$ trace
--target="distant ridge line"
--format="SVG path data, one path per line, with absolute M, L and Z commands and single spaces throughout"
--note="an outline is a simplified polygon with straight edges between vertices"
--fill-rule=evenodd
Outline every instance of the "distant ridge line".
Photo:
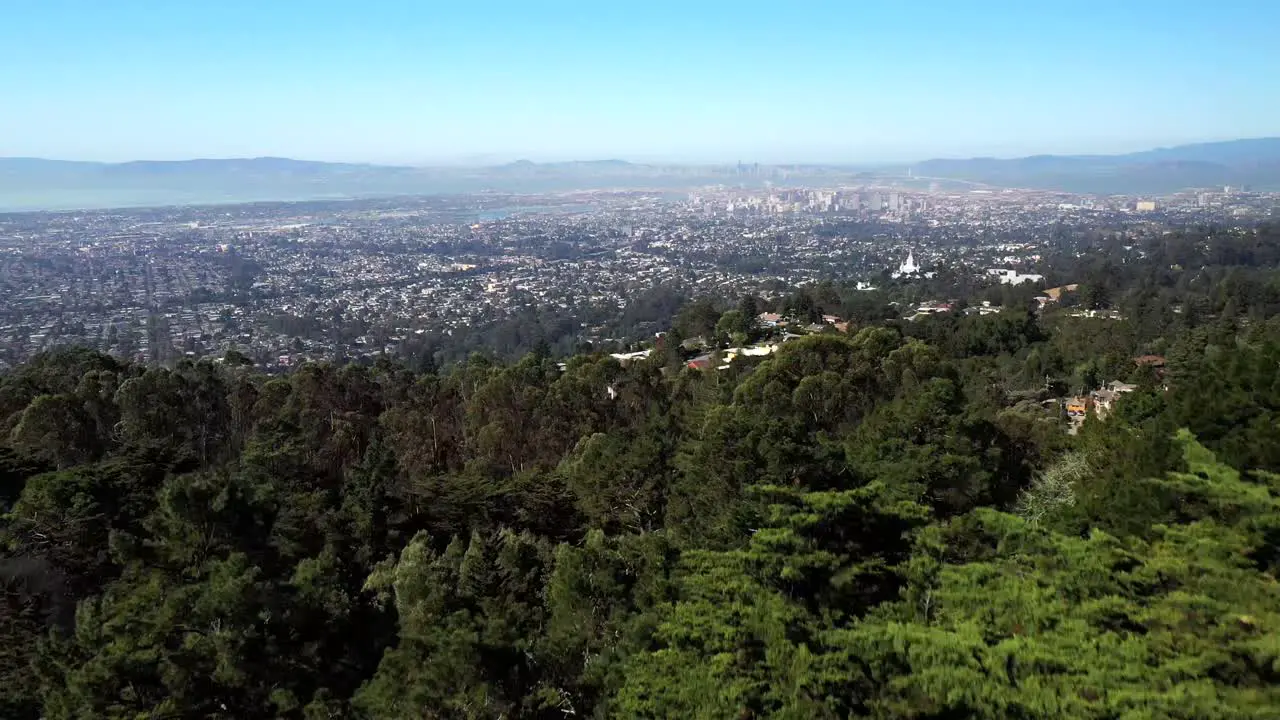
M 1182 190 L 1228 186 L 1280 191 L 1280 136 L 1186 145 L 1115 155 L 1035 155 L 1018 158 L 933 159 L 914 163 L 848 164 L 752 164 L 750 174 L 738 163 L 708 165 L 642 164 L 620 159 L 541 162 L 526 160 L 483 166 L 420 166 L 325 162 L 277 157 L 171 160 L 138 160 L 120 163 L 30 158 L 0 158 L 0 212 L 256 202 L 275 202 L 488 192 L 535 193 L 609 189 L 682 190 L 714 184 L 761 185 L 765 182 L 809 184 L 865 182 L 878 176 L 944 179 L 983 185 L 1106 195 L 1163 195 Z

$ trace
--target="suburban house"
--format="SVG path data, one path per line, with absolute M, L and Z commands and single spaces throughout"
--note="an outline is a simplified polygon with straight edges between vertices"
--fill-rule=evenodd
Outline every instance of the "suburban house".
M 1141 367 L 1152 367 L 1158 371 L 1162 371 L 1166 365 L 1166 361 L 1165 357 L 1158 355 L 1144 355 L 1134 359 L 1135 364 Z
M 620 364 L 625 365 L 633 361 L 646 358 L 650 355 L 651 350 L 647 349 L 628 353 L 614 353 L 610 355 L 613 359 L 617 360 Z
M 776 327 L 783 322 L 783 318 L 780 314 L 764 312 L 759 314 L 757 317 L 758 322 L 763 326 L 768 327 Z
M 1027 282 L 1040 282 L 1044 279 L 1042 275 L 1036 274 L 1024 274 L 1011 269 L 991 268 L 986 271 L 988 275 L 997 279 L 1003 284 L 1014 285 L 1020 285 Z
M 700 370 L 704 370 L 710 368 L 712 364 L 712 358 L 710 354 L 705 354 L 692 358 L 687 363 L 687 367 L 691 369 Z
M 1075 396 L 1066 399 L 1065 402 L 1066 409 L 1069 416 L 1082 416 L 1086 414 L 1090 405 L 1090 398 L 1087 396 Z
M 1059 302 L 1063 294 L 1078 291 L 1079 285 L 1077 284 L 1070 284 L 1066 285 L 1047 289 L 1044 292 L 1045 296 L 1049 297 L 1052 302 Z
M 748 357 L 758 357 L 770 355 L 777 350 L 777 344 L 775 344 L 741 347 L 732 347 L 725 350 L 725 361 L 730 362 L 739 356 Z
M 1122 395 L 1133 392 L 1138 386 L 1116 380 L 1108 384 L 1106 388 L 1093 391 L 1090 397 L 1095 414 L 1101 419 L 1111 412 L 1115 404 Z

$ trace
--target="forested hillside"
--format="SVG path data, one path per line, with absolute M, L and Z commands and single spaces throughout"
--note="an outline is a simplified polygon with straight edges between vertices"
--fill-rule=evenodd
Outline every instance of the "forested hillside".
M 1154 239 L 1145 265 L 1109 265 L 1105 242 L 1087 260 L 1058 258 L 1057 271 L 1084 281 L 1068 307 L 1122 308 L 1125 317 L 1104 319 L 1020 307 L 1015 292 L 997 316 L 950 314 L 914 322 L 890 321 L 874 299 L 846 309 L 851 328 L 787 341 L 773 356 L 737 359 L 725 369 L 691 370 L 671 345 L 626 366 L 603 354 L 557 359 L 535 352 L 510 365 L 478 357 L 434 372 L 415 372 L 385 358 L 371 367 L 310 365 L 276 378 L 258 374 L 238 357 L 152 369 L 75 349 L 41 356 L 0 379 L 0 466 L 4 591 L 0 614 L 0 717 L 11 718 L 895 718 L 1276 718 L 1280 696 L 1280 283 L 1256 256 L 1258 234 L 1235 235 L 1228 253 L 1210 236 Z M 1104 418 L 1092 414 L 1073 435 L 1058 396 L 1097 389 L 1115 380 L 1135 385 Z M 821 298 L 792 298 L 788 312 L 811 312 Z

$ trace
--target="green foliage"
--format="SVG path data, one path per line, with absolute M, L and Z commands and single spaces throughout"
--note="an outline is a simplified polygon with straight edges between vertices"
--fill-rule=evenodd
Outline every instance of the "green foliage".
M 663 505 L 669 480 L 661 438 L 648 434 L 633 438 L 607 433 L 597 433 L 583 439 L 562 465 L 568 488 L 578 499 L 579 507 L 592 525 L 614 531 L 646 532 L 661 527 Z
M 1262 270 L 1207 264 L 1271 257 L 1264 231 L 1218 247 L 1189 236 L 1098 240 L 1097 255 L 1055 259 L 1083 285 L 1076 304 L 1110 306 L 1125 319 L 1073 317 L 1069 306 L 1029 313 L 1037 288 L 984 287 L 955 274 L 867 293 L 820 282 L 778 302 L 796 320 L 838 311 L 862 329 L 789 340 L 769 358 L 738 358 L 725 370 L 688 370 L 681 338 L 738 343 L 772 331 L 754 325 L 762 300 L 688 302 L 649 361 L 624 364 L 600 354 L 553 362 L 549 328 L 508 328 L 532 353 L 510 364 L 482 356 L 416 373 L 384 357 L 371 367 L 308 364 L 285 376 L 259 376 L 236 358 L 145 369 L 79 350 L 44 354 L 0 379 L 0 717 L 21 718 L 562 718 L 567 717 L 1266 718 L 1279 706 L 1280 567 L 1279 292 Z M 950 288 L 1006 306 L 998 315 L 949 313 L 904 324 L 891 302 L 917 302 Z M 1138 385 L 1072 432 L 1055 398 L 1122 380 Z M 631 321 L 647 334 L 664 325 L 679 298 L 653 293 Z M 1151 262 L 1121 262 L 1124 243 L 1138 244 Z M 1133 362 L 1143 354 L 1167 354 L 1167 365 Z
M 698 338 L 710 338 L 716 330 L 721 314 L 713 300 L 709 298 L 703 298 L 688 303 L 681 308 L 672 321 L 672 329 L 676 331 L 680 337 L 689 339 Z
M 1019 495 L 1016 507 L 1016 515 L 1033 524 L 1037 524 L 1061 510 L 1073 506 L 1076 501 L 1074 485 L 1089 475 L 1090 471 L 1087 458 L 1079 453 L 1068 453 L 1059 459 L 1042 474 L 1037 476 L 1028 487 Z
M 877 695 L 869 705 L 872 716 L 929 717 L 951 714 L 973 717 L 1105 718 L 1135 715 L 1184 718 L 1266 717 L 1277 701 L 1274 643 L 1267 636 L 1280 618 L 1280 590 L 1272 577 L 1258 572 L 1250 557 L 1269 542 L 1256 525 L 1274 518 L 1280 502 L 1266 487 L 1249 483 L 1184 433 L 1179 439 L 1191 471 L 1152 482 L 1173 487 L 1187 499 L 1197 497 L 1178 524 L 1153 526 L 1150 538 L 1123 540 L 1097 530 L 1084 538 L 1059 534 L 1018 518 L 987 509 L 922 534 L 912 564 L 912 582 L 900 602 L 880 607 L 874 618 L 843 633 L 840 640 L 872 668 Z M 1049 473 L 1067 481 L 1086 471 L 1079 458 L 1069 457 Z
M 354 699 L 357 707 L 372 718 L 432 717 L 490 717 L 511 715 L 536 698 L 539 668 L 530 661 L 531 644 L 542 624 L 544 611 L 539 601 L 550 556 L 548 545 L 530 536 L 506 531 L 487 536 L 474 532 L 468 542 L 456 537 L 441 554 L 436 552 L 425 534 L 414 538 L 396 560 L 381 563 L 370 576 L 365 588 L 392 598 L 400 621 L 400 645 L 387 650 L 374 676 Z
M 630 659 L 616 702 L 619 714 L 640 717 L 737 717 L 741 715 L 791 717 L 840 717 L 848 713 L 860 674 L 844 665 L 844 658 L 823 644 L 827 626 L 841 626 L 897 593 L 900 572 L 909 552 L 909 532 L 927 521 L 928 511 L 919 505 L 890 499 L 882 485 L 872 485 L 852 491 L 809 491 L 767 486 L 755 487 L 765 509 L 745 548 L 734 551 L 689 551 L 681 558 L 675 600 L 657 606 L 658 622 L 653 638 L 658 647 Z
M 717 323 L 715 330 L 716 336 L 736 344 L 741 344 L 747 342 L 755 329 L 755 315 L 747 315 L 737 308 L 723 313 Z
M 71 395 L 42 395 L 35 398 L 23 411 L 11 434 L 10 441 L 14 448 L 33 457 L 61 467 L 69 467 L 92 459 L 94 451 L 90 421 L 77 399 Z
M 914 391 L 879 407 L 848 437 L 847 448 L 849 465 L 857 477 L 879 480 L 891 486 L 904 497 L 925 500 L 943 514 L 961 512 L 979 504 L 998 502 L 1020 483 L 1016 468 L 1007 468 L 999 431 L 990 420 L 967 411 L 964 400 L 954 382 L 943 378 L 934 378 L 922 384 Z
M 656 619 L 653 608 L 672 599 L 674 591 L 672 574 L 678 558 L 678 550 L 664 533 L 607 537 L 601 531 L 589 531 L 581 546 L 561 545 L 555 550 L 554 565 L 546 586 L 546 627 L 537 653 L 547 671 L 544 683 L 546 706 L 566 713 L 606 707 L 611 692 L 626 678 L 626 658 L 649 647 Z

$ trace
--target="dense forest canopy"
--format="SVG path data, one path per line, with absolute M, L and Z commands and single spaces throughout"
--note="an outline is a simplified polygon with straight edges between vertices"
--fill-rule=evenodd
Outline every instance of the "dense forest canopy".
M 1280 246 L 1275 229 L 1191 231 L 1142 239 L 1102 237 L 1043 261 L 1048 280 L 1081 287 L 1041 310 L 1035 305 L 1042 288 L 962 287 L 945 278 L 869 293 L 824 283 L 775 302 L 757 298 L 697 300 L 671 310 L 671 332 L 647 359 L 624 363 L 600 352 L 558 360 L 546 345 L 511 363 L 480 355 L 435 369 L 382 358 L 370 366 L 310 364 L 284 376 L 262 376 L 242 357 L 147 368 L 75 348 L 42 355 L 0 378 L 0 570 L 0 716 L 7 718 L 841 718 L 1271 718 L 1280 702 Z M 838 313 L 851 325 L 791 340 L 767 357 L 738 357 L 723 370 L 687 368 L 681 337 L 725 345 L 761 334 L 752 317 L 768 308 L 803 322 Z M 1073 424 L 1060 398 L 1098 391 L 1126 384 L 1114 407 Z M 954 300 L 957 311 L 903 322 L 900 309 L 913 292 Z M 999 314 L 963 313 L 985 301 L 1004 307 Z

